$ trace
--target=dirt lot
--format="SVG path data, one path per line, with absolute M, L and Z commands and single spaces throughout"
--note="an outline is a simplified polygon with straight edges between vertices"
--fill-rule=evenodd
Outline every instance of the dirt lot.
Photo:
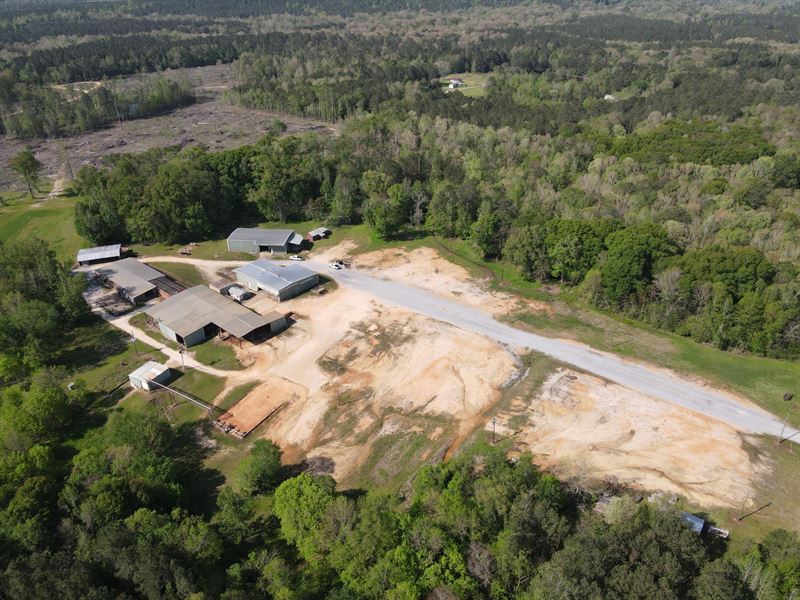
M 494 342 L 441 323 L 380 304 L 367 295 L 343 287 L 323 296 L 308 295 L 279 304 L 262 295 L 246 302 L 261 313 L 276 309 L 294 312 L 297 322 L 288 330 L 264 344 L 243 348 L 240 358 L 252 368 L 229 376 L 226 391 L 255 378 L 264 382 L 232 410 L 244 427 L 257 421 L 282 402 L 287 403 L 253 435 L 278 442 L 290 462 L 310 461 L 319 471 L 333 474 L 343 486 L 403 482 L 422 463 L 449 457 L 478 430 L 491 428 L 491 417 L 497 416 L 497 437 L 511 436 L 517 452 L 532 451 L 540 465 L 561 475 L 589 482 L 604 481 L 646 490 L 659 490 L 682 495 L 703 506 L 733 507 L 772 470 L 759 448 L 760 441 L 742 436 L 731 427 L 583 373 L 555 367 L 548 359 L 539 379 L 521 375 L 521 361 Z M 357 267 L 379 270 L 382 276 L 405 281 L 490 310 L 501 311 L 507 299 L 471 279 L 465 270 L 442 259 L 434 250 L 422 248 L 414 251 L 388 250 L 355 256 Z M 345 242 L 315 256 L 323 260 L 345 256 L 352 247 Z
M 28 144 L 32 146 L 39 160 L 44 164 L 43 176 L 50 178 L 67 174 L 64 156 L 68 156 L 73 172 L 85 164 L 100 164 L 104 155 L 134 152 L 171 145 L 200 145 L 212 150 L 235 147 L 256 141 L 265 134 L 274 119 L 278 118 L 288 125 L 287 133 L 329 130 L 329 125 L 295 117 L 235 107 L 224 101 L 223 92 L 233 84 L 230 65 L 214 65 L 205 67 L 163 72 L 164 76 L 174 79 L 187 79 L 195 84 L 198 100 L 196 104 L 153 118 L 134 120 L 112 126 L 106 129 L 68 138 L 39 140 L 21 140 L 1 139 L 0 144 L 0 164 L 6 165 L 8 160 Z M 9 169 L 0 169 L 0 189 L 23 189 L 24 185 Z M 122 87 L 132 84 L 137 78 L 133 77 L 118 83 Z
M 304 387 L 279 377 L 268 376 L 263 384 L 256 388 L 227 412 L 219 420 L 243 433 L 248 433 L 258 426 L 260 422 L 288 403 L 302 402 L 305 398 L 306 392 Z
M 325 465 L 340 482 L 354 483 L 368 471 L 376 480 L 391 478 L 437 453 L 441 455 L 483 422 L 482 415 L 500 399 L 502 386 L 518 371 L 517 359 L 497 344 L 430 319 L 423 319 L 401 310 L 390 309 L 357 292 L 341 288 L 324 296 L 307 295 L 279 305 L 280 311 L 292 311 L 297 322 L 285 332 L 260 345 L 243 348 L 239 358 L 253 366 L 228 378 L 225 392 L 249 380 L 265 381 L 230 410 L 228 422 L 246 431 L 284 401 L 285 405 L 253 435 L 272 439 L 282 447 L 288 461 L 309 459 Z M 247 302 L 261 312 L 276 309 L 276 303 L 262 296 Z M 391 455 L 411 452 L 413 456 L 398 460 Z
M 422 247 L 409 251 L 402 249 L 387 249 L 352 256 L 352 264 L 357 268 L 371 271 L 385 279 L 401 281 L 479 308 L 496 315 L 502 315 L 517 310 L 552 311 L 552 307 L 546 303 L 514 297 L 505 293 L 488 290 L 484 282 L 476 281 L 466 269 L 447 260 L 432 248 Z M 355 245 L 346 241 L 314 255 L 315 259 L 326 261 L 346 256 L 354 249 Z
M 575 477 L 583 481 L 604 480 L 644 490 L 661 490 L 682 495 L 699 505 L 733 507 L 739 505 L 747 494 L 772 468 L 758 452 L 758 440 L 744 436 L 728 426 L 697 414 L 647 397 L 590 375 L 566 369 L 559 369 L 547 377 L 540 388 L 516 395 L 498 417 L 497 428 L 499 436 L 516 434 L 517 450 L 534 452 L 537 462 L 565 477 Z

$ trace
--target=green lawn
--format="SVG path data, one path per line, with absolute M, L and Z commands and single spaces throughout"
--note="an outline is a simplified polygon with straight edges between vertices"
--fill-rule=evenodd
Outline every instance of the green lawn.
M 198 285 L 203 285 L 209 283 L 202 271 L 193 265 L 184 263 L 160 262 L 150 262 L 149 265 L 169 276 L 186 287 L 192 287 Z
M 239 361 L 233 348 L 229 343 L 215 339 L 211 339 L 199 345 L 191 347 L 190 351 L 196 360 L 206 365 L 225 370 L 238 370 L 244 368 L 240 361 Z
M 59 362 L 66 365 L 70 376 L 85 381 L 90 389 L 100 392 L 107 392 L 120 383 L 126 381 L 129 373 L 148 360 L 154 360 L 162 363 L 167 359 L 164 355 L 140 341 L 136 342 L 136 350 L 126 334 L 98 318 L 71 332 L 65 340 L 65 345 L 60 351 Z
M 258 381 L 251 381 L 253 382 L 246 383 L 236 387 L 229 391 L 222 400 L 218 403 L 218 407 L 223 410 L 227 410 L 236 404 L 246 396 L 262 382 Z
M 253 260 L 253 256 L 249 254 L 243 253 L 227 252 L 226 238 L 221 239 L 204 241 L 199 243 L 193 247 L 191 257 L 196 258 L 210 260 L 233 260 L 237 261 L 244 260 Z M 153 256 L 170 256 L 168 255 L 180 256 L 179 251 L 184 245 L 178 244 L 172 245 L 166 244 L 134 244 L 130 246 L 133 255 L 146 257 Z
M 231 252 L 227 250 L 227 235 L 218 239 L 203 241 L 192 247 L 192 257 L 201 259 L 214 260 L 221 260 L 246 261 L 253 260 L 253 255 L 245 253 Z M 133 244 L 130 249 L 138 256 L 158 256 L 173 255 L 178 256 L 182 244 L 171 245 L 167 244 Z M 291 229 L 302 235 L 322 225 L 320 221 L 276 222 L 264 221 L 254 225 L 260 228 Z M 231 225 L 231 232 L 235 227 Z
M 74 199 L 66 198 L 43 199 L 42 206 L 34 206 L 39 200 L 32 202 L 28 197 L 20 198 L 10 193 L 11 198 L 6 206 L 0 206 L 0 240 L 4 241 L 21 237 L 38 237 L 48 241 L 60 260 L 74 261 L 78 249 L 88 246 L 88 242 L 79 236 L 74 228 L 73 211 Z

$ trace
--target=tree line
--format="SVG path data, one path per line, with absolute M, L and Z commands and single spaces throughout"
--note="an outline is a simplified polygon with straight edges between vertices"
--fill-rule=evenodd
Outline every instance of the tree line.
M 141 81 L 130 90 L 118 90 L 114 84 L 108 82 L 88 83 L 92 87 L 87 90 L 32 84 L 17 84 L 10 88 L 9 93 L 0 98 L 0 132 L 20 138 L 69 136 L 100 129 L 116 122 L 149 117 L 195 102 L 193 86 L 187 81 L 171 81 L 161 77 Z
M 335 225 L 365 221 L 377 235 L 390 240 L 417 229 L 469 241 L 486 260 L 507 260 L 531 281 L 556 281 L 573 290 L 576 297 L 718 347 L 778 356 L 796 356 L 800 350 L 800 308 L 796 261 L 767 258 L 778 248 L 790 249 L 797 235 L 786 209 L 800 185 L 800 160 L 796 154 L 777 154 L 756 129 L 670 120 L 641 136 L 587 138 L 568 148 L 560 140 L 531 138 L 525 131 L 499 131 L 423 117 L 414 120 L 375 115 L 349 121 L 338 138 L 324 138 L 314 134 L 280 137 L 280 127 L 256 145 L 212 154 L 197 149 L 110 158 L 110 169 L 83 167 L 75 179 L 81 197 L 74 211 L 78 232 L 97 243 L 134 242 L 184 242 L 228 234 L 232 227 L 261 219 L 273 221 L 322 220 Z M 707 217 L 721 210 L 728 221 L 710 227 Z M 787 227 L 785 239 L 763 237 L 775 227 Z M 676 155 L 707 163 L 687 169 Z M 732 239 L 730 226 L 738 220 L 739 235 Z

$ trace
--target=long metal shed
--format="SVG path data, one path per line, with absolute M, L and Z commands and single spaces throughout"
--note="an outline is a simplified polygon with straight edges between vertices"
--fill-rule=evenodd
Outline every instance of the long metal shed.
M 286 300 L 296 296 L 318 285 L 319 281 L 319 274 L 299 265 L 279 266 L 263 258 L 236 269 L 235 273 L 238 281 L 253 291 L 263 290 L 280 301 Z
M 78 250 L 77 259 L 78 264 L 85 265 L 100 262 L 105 262 L 115 260 L 119 260 L 121 256 L 121 244 L 110 245 L 83 249 Z
M 303 238 L 292 230 L 284 229 L 236 228 L 227 239 L 227 247 L 229 251 L 256 254 L 261 252 L 280 253 L 285 253 L 299 249 L 303 242 Z

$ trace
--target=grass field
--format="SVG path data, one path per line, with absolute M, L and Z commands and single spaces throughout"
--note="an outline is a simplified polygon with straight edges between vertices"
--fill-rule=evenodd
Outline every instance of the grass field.
M 166 262 L 150 262 L 149 265 L 169 276 L 186 287 L 192 287 L 198 285 L 203 285 L 209 283 L 203 273 L 196 267 L 189 264 Z
M 4 241 L 18 238 L 35 236 L 48 241 L 60 260 L 74 261 L 78 249 L 87 245 L 86 241 L 78 235 L 74 228 L 73 215 L 74 198 L 57 198 L 43 200 L 38 207 L 39 200 L 31 201 L 27 195 L 21 197 L 17 194 L 8 194 L 4 196 L 9 202 L 4 206 L 0 206 L 0 240 Z
M 59 362 L 66 365 L 70 376 L 82 379 L 93 391 L 106 392 L 121 382 L 126 381 L 129 373 L 148 360 L 164 362 L 167 358 L 161 353 L 140 341 L 136 343 L 136 350 L 124 333 L 98 318 L 72 331 L 65 340 L 65 345 L 60 351 Z
M 218 403 L 218 407 L 223 410 L 227 410 L 236 404 L 246 396 L 251 391 L 261 384 L 259 381 L 253 381 L 236 387 L 229 391 L 223 399 Z
M 206 365 L 225 370 L 238 370 L 244 368 L 240 361 L 239 361 L 233 348 L 229 343 L 215 339 L 211 339 L 203 343 L 193 347 L 189 350 L 196 360 Z
M 486 91 L 486 86 L 491 76 L 489 73 L 471 73 L 465 72 L 463 73 L 455 73 L 444 76 L 439 81 L 446 89 L 447 93 L 457 92 L 469 97 L 479 97 L 485 95 Z M 450 83 L 450 79 L 459 78 L 463 80 L 465 85 L 463 88 L 447 89 L 447 87 Z

